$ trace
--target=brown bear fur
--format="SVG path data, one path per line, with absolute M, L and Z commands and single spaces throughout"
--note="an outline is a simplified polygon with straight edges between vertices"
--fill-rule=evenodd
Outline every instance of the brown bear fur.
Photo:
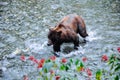
M 60 51 L 60 47 L 62 43 L 66 43 L 71 42 L 74 44 L 74 47 L 76 50 L 79 45 L 79 36 L 76 34 L 78 34 L 82 37 L 84 38 L 89 35 L 87 34 L 86 30 L 86 27 L 83 19 L 79 16 L 75 14 L 71 14 L 66 16 L 55 26 L 56 27 L 50 29 L 48 35 L 48 39 L 49 39 L 48 43 L 49 47 L 51 45 L 53 45 L 53 48 L 55 52 L 59 52 Z

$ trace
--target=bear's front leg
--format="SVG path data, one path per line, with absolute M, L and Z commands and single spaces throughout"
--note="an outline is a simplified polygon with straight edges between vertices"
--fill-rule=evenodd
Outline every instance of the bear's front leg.
M 57 57 L 61 56 L 56 53 L 57 52 L 61 51 L 60 50 L 60 45 L 53 45 L 54 53 L 53 54 Z
M 79 44 L 79 37 L 77 37 L 74 42 L 74 49 L 78 50 Z
M 58 45 L 53 45 L 54 52 L 59 52 L 60 50 L 60 45 L 56 44 Z

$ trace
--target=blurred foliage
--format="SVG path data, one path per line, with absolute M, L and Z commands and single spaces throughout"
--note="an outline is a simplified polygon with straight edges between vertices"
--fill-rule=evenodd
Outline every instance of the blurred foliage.
M 110 68 L 112 76 L 113 75 L 115 75 L 114 80 L 119 80 L 120 78 L 120 55 L 118 54 L 112 54 L 109 60 L 109 64 L 111 68 Z M 113 71 L 113 72 L 112 73 L 112 71 Z
M 100 69 L 98 71 L 97 69 L 96 76 L 96 80 L 101 80 L 102 72 Z

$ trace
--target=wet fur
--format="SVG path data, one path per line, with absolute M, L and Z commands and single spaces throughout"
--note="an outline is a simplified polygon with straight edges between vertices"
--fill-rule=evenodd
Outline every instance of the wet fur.
M 74 45 L 74 47 L 76 50 L 79 45 L 79 38 L 77 34 L 78 34 L 82 37 L 84 38 L 89 35 L 87 34 L 86 30 L 86 27 L 83 19 L 79 16 L 75 14 L 71 14 L 69 15 L 64 17 L 54 28 L 50 29 L 49 33 L 48 34 L 48 38 L 50 42 L 47 43 L 54 45 L 53 46 L 53 48 L 55 52 L 59 52 L 60 51 L 60 47 L 63 43 L 67 43 L 72 42 Z

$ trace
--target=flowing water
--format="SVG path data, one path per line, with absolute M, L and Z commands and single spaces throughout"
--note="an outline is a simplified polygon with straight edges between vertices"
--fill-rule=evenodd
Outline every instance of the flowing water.
M 116 0 L 2 0 L 4 1 L 0 1 L 0 67 L 3 71 L 0 78 L 2 80 L 22 80 L 23 75 L 27 74 L 29 76 L 30 80 L 37 80 L 38 74 L 38 73 L 37 69 L 33 68 L 32 63 L 28 62 L 24 63 L 19 59 L 21 54 L 25 54 L 26 56 L 30 55 L 34 55 L 37 59 L 44 58 L 48 58 L 48 57 L 53 55 L 53 51 L 52 46 L 50 47 L 46 45 L 47 43 L 47 35 L 50 27 L 54 27 L 60 19 L 69 14 L 75 13 L 81 16 L 82 16 L 85 21 L 89 37 L 87 37 L 88 42 L 85 44 L 81 43 L 78 51 L 73 50 L 73 45 L 66 44 L 62 45 L 61 54 L 60 52 L 61 57 L 72 57 L 73 59 L 78 58 L 80 58 L 84 56 L 88 57 L 90 69 L 94 71 L 95 69 L 100 68 L 105 68 L 105 64 L 101 63 L 100 59 L 103 54 L 109 55 L 115 51 L 118 46 L 120 46 L 120 5 L 120 1 Z M 79 80 L 86 80 L 86 78 L 84 77 L 80 77 L 81 79 Z M 94 77 L 91 79 L 93 80 L 96 78 Z M 82 38 L 79 39 L 82 41 Z

